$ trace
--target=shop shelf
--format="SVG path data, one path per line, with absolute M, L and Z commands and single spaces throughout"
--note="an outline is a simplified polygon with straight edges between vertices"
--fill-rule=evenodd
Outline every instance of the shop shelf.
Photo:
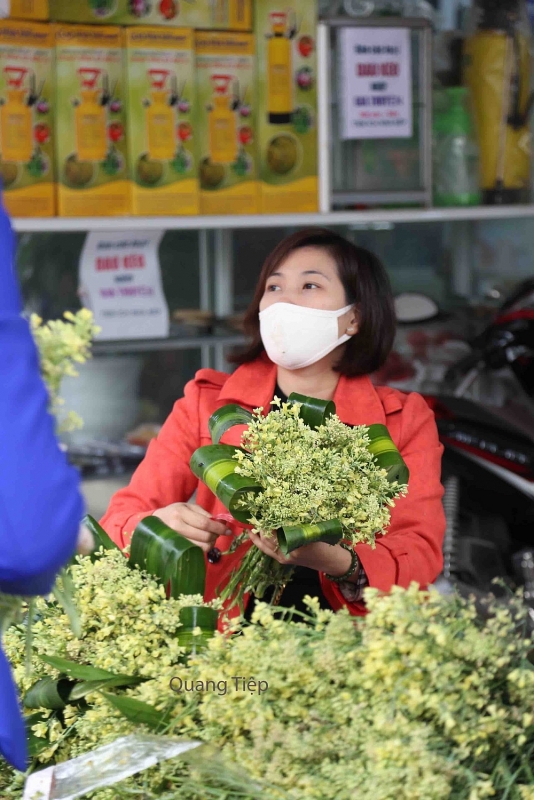
M 137 217 L 45 218 L 17 218 L 13 220 L 15 231 L 22 233 L 89 231 L 127 231 L 156 229 L 161 230 L 220 230 L 229 229 L 303 227 L 309 225 L 370 225 L 390 223 L 469 221 L 534 217 L 534 204 L 528 205 L 459 207 L 445 208 L 377 209 L 362 211 L 336 211 L 328 213 L 312 213 L 256 215 Z
M 99 341 L 94 342 L 92 349 L 94 355 L 116 353 L 133 353 L 168 350 L 191 350 L 207 346 L 228 347 L 238 346 L 244 343 L 246 338 L 242 335 L 235 334 L 233 335 L 215 335 L 170 337 L 166 338 L 138 339 Z

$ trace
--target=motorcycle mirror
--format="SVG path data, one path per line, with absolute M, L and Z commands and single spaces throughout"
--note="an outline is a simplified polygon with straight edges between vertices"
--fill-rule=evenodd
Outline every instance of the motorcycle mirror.
M 439 308 L 436 302 L 431 298 L 421 293 L 411 292 L 405 292 L 397 295 L 394 299 L 394 304 L 397 321 L 404 323 L 414 323 L 433 319 L 439 315 Z

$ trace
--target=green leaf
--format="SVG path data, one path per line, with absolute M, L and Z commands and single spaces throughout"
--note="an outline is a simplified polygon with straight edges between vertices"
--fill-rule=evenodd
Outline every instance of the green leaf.
M 386 470 L 388 477 L 389 483 L 397 482 L 401 485 L 407 484 L 409 479 L 409 470 L 393 441 L 386 426 L 379 424 L 374 424 L 369 426 L 368 431 L 370 442 L 368 446 L 369 451 L 375 456 L 375 460 L 381 468 Z
M 337 519 L 312 524 L 308 524 L 296 526 L 284 526 L 277 531 L 277 537 L 279 546 L 282 553 L 286 556 L 294 550 L 302 546 L 317 542 L 325 542 L 333 545 L 340 541 L 343 535 L 342 523 Z
M 43 708 L 55 710 L 64 709 L 69 701 L 70 693 L 74 685 L 73 681 L 64 678 L 56 679 L 50 677 L 46 677 L 36 682 L 28 691 L 25 696 L 23 701 L 26 708 Z
M 302 405 L 299 412 L 299 416 L 309 428 L 316 429 L 325 423 L 328 418 L 336 413 L 336 409 L 335 404 L 331 401 L 323 400 L 295 393 L 291 393 L 288 398 L 288 402 L 293 403 L 301 403 Z
M 179 620 L 182 626 L 178 629 L 177 638 L 180 645 L 185 648 L 188 653 L 196 653 L 206 646 L 210 639 L 214 636 L 217 629 L 218 617 L 218 613 L 216 609 L 203 606 L 189 606 L 181 609 L 179 613 Z M 199 627 L 202 633 L 198 636 L 193 633 Z
M 56 656 L 51 656 L 39 655 L 40 660 L 56 669 L 61 673 L 69 676 L 70 678 L 87 682 L 107 682 L 114 681 L 116 686 L 127 685 L 132 685 L 142 682 L 143 678 L 121 674 L 114 673 L 89 665 L 85 665 Z
M 153 707 L 136 699 L 125 696 L 120 696 L 102 692 L 102 696 L 126 718 L 131 722 L 144 724 L 152 728 L 158 728 L 165 720 L 166 715 Z
M 208 425 L 213 444 L 217 445 L 224 434 L 232 427 L 236 425 L 249 425 L 254 419 L 253 414 L 240 406 L 235 404 L 227 404 L 213 413 L 209 418 Z
M 71 577 L 67 570 L 63 570 L 61 574 L 63 590 L 61 590 L 56 582 L 53 588 L 53 595 L 57 602 L 63 609 L 68 618 L 73 633 L 76 638 L 81 638 L 82 632 L 81 621 L 76 607 L 74 601 L 74 585 Z
M 69 700 L 71 702 L 81 699 L 87 695 L 108 688 L 123 688 L 137 685 L 145 681 L 145 678 L 137 676 L 118 675 L 118 677 L 100 680 L 83 681 L 77 682 L 70 693 Z
M 200 447 L 192 455 L 190 462 L 191 469 L 198 478 L 203 481 L 237 520 L 243 522 L 248 522 L 251 514 L 247 508 L 238 504 L 241 499 L 245 500 L 248 493 L 253 492 L 258 493 L 264 490 L 262 486 L 251 479 L 234 472 L 239 462 L 232 456 L 241 449 L 230 445 L 217 444 Z
M 93 535 L 97 550 L 102 547 L 106 550 L 120 549 L 112 540 L 105 531 L 94 518 L 89 515 L 86 515 L 83 522 Z M 90 557 L 94 560 L 95 553 Z
M 165 587 L 170 586 L 170 597 L 177 598 L 182 594 L 204 594 L 206 571 L 204 555 L 202 549 L 166 525 L 157 517 L 149 516 L 140 521 L 135 530 L 131 542 L 129 564 L 145 571 L 162 582 Z
M 72 678 L 82 680 L 99 680 L 117 676 L 115 674 L 89 665 L 85 665 L 56 656 L 39 655 L 40 660 L 56 669 L 61 673 L 68 675 Z

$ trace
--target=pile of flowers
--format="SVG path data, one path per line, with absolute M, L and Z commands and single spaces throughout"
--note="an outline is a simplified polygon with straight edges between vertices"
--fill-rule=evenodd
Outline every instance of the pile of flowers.
M 28 702 L 28 693 L 46 678 L 62 692 L 57 680 L 61 672 L 42 659 L 59 658 L 116 674 L 154 683 L 166 682 L 166 697 L 161 692 L 158 705 L 166 700 L 173 705 L 173 694 L 168 685 L 184 652 L 177 639 L 180 609 L 194 605 L 219 608 L 219 600 L 206 605 L 201 596 L 183 596 L 179 599 L 167 598 L 163 585 L 140 570 L 132 569 L 121 550 L 101 551 L 92 557 L 78 557 L 75 564 L 69 568 L 80 625 L 79 637 L 73 630 L 62 606 L 53 598 L 37 598 L 34 602 L 35 619 L 32 626 L 30 670 L 25 661 L 26 625 L 22 622 L 12 625 L 3 636 L 3 647 L 12 667 L 22 697 Z M 66 760 L 138 728 L 115 710 L 106 697 L 111 692 L 118 696 L 126 694 L 120 689 L 102 687 L 97 691 L 77 695 L 62 708 L 60 701 L 55 709 L 33 706 L 27 711 L 31 753 L 36 767 Z M 20 796 L 21 778 L 13 773 L 0 760 L 0 797 Z
M 496 607 L 487 622 L 479 619 L 471 602 L 419 591 L 417 585 L 383 596 L 371 588 L 365 592 L 370 614 L 364 619 L 320 609 L 316 600 L 309 600 L 309 616 L 299 622 L 286 620 L 281 611 L 259 602 L 251 624 L 239 619 L 226 634 L 216 633 L 203 651 L 185 661 L 177 640 L 179 611 L 184 605 L 201 604 L 200 596 L 167 600 L 159 582 L 129 566 L 121 552 L 110 550 L 93 559 L 80 557 L 72 571 L 81 620 L 81 637 L 76 639 L 62 610 L 53 600 L 40 600 L 32 645 L 32 676 L 27 675 L 24 664 L 24 626 L 15 624 L 7 632 L 4 643 L 23 696 L 39 677 L 57 681 L 62 672 L 42 659 L 53 656 L 144 679 L 133 686 L 91 692 L 60 710 L 28 709 L 35 765 L 45 765 L 70 758 L 129 733 L 145 730 L 205 741 L 218 750 L 218 759 L 175 760 L 94 795 L 99 800 L 116 800 L 133 796 L 189 800 L 253 798 L 257 800 L 351 800 L 355 795 L 383 800 L 481 800 L 488 797 L 528 800 L 534 799 L 534 669 L 528 658 L 530 643 L 520 636 L 520 607 Z M 111 696 L 139 704 L 162 716 L 159 726 L 142 725 L 127 719 Z M 0 767 L 0 797 L 20 797 L 21 780 L 5 764 Z

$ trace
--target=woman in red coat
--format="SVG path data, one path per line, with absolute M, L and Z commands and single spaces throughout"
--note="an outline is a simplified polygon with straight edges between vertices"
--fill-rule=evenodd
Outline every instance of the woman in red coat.
M 208 369 L 200 370 L 188 385 L 127 487 L 115 494 L 101 523 L 114 541 L 124 548 L 140 519 L 152 514 L 205 550 L 207 567 L 205 600 L 211 600 L 250 547 L 258 547 L 281 563 L 295 567 L 295 576 L 280 600 L 280 605 L 299 607 L 303 594 L 318 595 L 322 606 L 337 610 L 346 605 L 354 616 L 366 613 L 361 594 L 366 584 L 388 592 L 393 585 L 407 586 L 414 580 L 424 587 L 435 580 L 442 568 L 441 548 L 445 527 L 440 476 L 442 451 L 433 414 L 422 397 L 415 393 L 407 394 L 385 387 L 374 387 L 368 376 L 383 364 L 393 344 L 395 321 L 391 291 L 385 268 L 374 255 L 328 230 L 307 229 L 285 238 L 265 261 L 245 324 L 252 343 L 235 361 L 240 365 L 232 375 Z M 211 442 L 207 420 L 217 408 L 232 402 L 251 410 L 261 406 L 267 414 L 275 394 L 283 399 L 293 392 L 334 401 L 340 420 L 349 425 L 385 424 L 411 472 L 407 496 L 396 501 L 387 535 L 378 537 L 375 549 L 360 543 L 351 552 L 339 545 L 316 543 L 296 549 L 286 558 L 276 549 L 276 539 L 252 535 L 233 555 L 212 556 L 229 548 L 229 534 L 241 533 L 245 526 L 237 522 L 227 523 L 211 519 L 227 510 L 193 474 L 188 466 L 194 449 Z M 229 429 L 220 442 L 239 446 L 244 425 Z

